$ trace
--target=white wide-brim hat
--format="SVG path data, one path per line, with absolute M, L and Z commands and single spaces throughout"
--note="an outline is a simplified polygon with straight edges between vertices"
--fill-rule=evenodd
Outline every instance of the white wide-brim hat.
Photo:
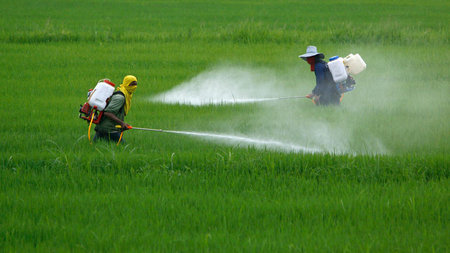
M 318 52 L 316 47 L 314 46 L 308 46 L 306 50 L 306 53 L 298 56 L 300 57 L 298 58 L 301 58 L 305 60 L 306 60 L 306 58 L 314 56 L 319 55 L 322 57 L 320 58 L 324 58 L 324 55 L 323 54 Z

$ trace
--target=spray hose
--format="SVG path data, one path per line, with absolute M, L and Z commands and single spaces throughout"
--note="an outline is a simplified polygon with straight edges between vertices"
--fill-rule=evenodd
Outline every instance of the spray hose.
M 119 138 L 118 142 L 117 143 L 117 147 L 119 145 L 123 136 L 123 133 L 125 132 L 122 131 Z
M 121 125 L 117 125 L 114 127 L 119 128 L 121 129 L 121 133 L 119 139 L 117 143 L 117 145 L 118 147 L 122 139 L 124 132 L 124 130 L 123 130 Z M 132 126 L 128 126 L 128 129 L 133 129 L 133 128 Z
M 90 143 L 92 144 L 91 139 L 91 133 L 90 135 L 91 130 L 92 122 L 93 124 L 94 115 L 91 113 L 91 118 L 88 130 L 88 138 Z M 94 108 L 93 110 L 91 112 L 93 112 Z

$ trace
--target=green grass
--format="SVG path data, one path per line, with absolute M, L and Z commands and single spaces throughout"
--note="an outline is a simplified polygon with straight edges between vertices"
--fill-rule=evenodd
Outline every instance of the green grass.
M 444 46 L 448 41 L 447 24 L 449 4 L 441 1 L 417 1 L 412 3 L 408 1 L 377 1 L 334 1 L 326 4 L 318 3 L 304 3 L 296 1 L 285 1 L 281 3 L 270 1 L 249 2 L 230 1 L 211 3 L 200 1 L 151 1 L 113 2 L 107 5 L 102 1 L 54 1 L 30 3 L 22 0 L 6 3 L 4 7 L 7 11 L 1 22 L 2 31 L 0 37 L 1 41 L 37 43 L 69 41 L 109 42 L 113 41 L 130 42 L 159 42 L 197 40 L 205 42 L 220 41 L 231 41 L 241 43 L 269 42 L 284 43 L 322 43 L 330 41 L 334 43 L 352 42 L 392 44 L 415 44 L 438 43 Z
M 449 4 L 442 1 L 336 1 L 307 3 L 298 1 L 10 1 L 0 6 L 0 79 L 2 83 L 0 162 L 0 250 L 8 251 L 161 251 L 348 252 L 447 252 L 449 247 L 449 143 L 449 63 L 448 36 Z M 235 66 L 265 75 L 265 70 L 271 70 L 279 80 L 280 90 L 295 90 L 300 95 L 310 92 L 314 85 L 314 78 L 306 64 L 297 58 L 309 44 L 314 44 L 327 56 L 360 53 L 368 65 L 367 70 L 356 77 L 358 88 L 347 94 L 340 108 L 317 108 L 307 101 L 286 101 L 266 104 L 189 106 L 152 103 L 150 98 L 202 73 L 222 66 Z M 86 91 L 106 76 L 118 84 L 127 73 L 137 75 L 139 84 L 127 122 L 133 126 L 230 134 L 320 146 L 339 153 L 296 153 L 172 134 L 129 131 L 124 135 L 128 145 L 88 144 L 87 125 L 77 118 L 78 105 L 84 102 Z M 316 136 L 317 129 L 325 129 L 326 135 Z
M 183 250 L 193 251 L 197 249 L 214 250 L 286 251 L 290 249 L 322 251 L 326 250 L 375 251 L 446 251 L 448 201 L 448 170 L 444 170 L 449 157 L 439 156 L 425 158 L 413 156 L 392 157 L 368 156 L 349 157 L 325 155 L 290 155 L 252 150 L 219 149 L 201 154 L 182 154 L 171 156 L 157 156 L 160 160 L 150 160 L 151 154 L 144 156 L 126 150 L 111 150 L 106 147 L 87 148 L 95 154 L 84 158 L 59 151 L 54 147 L 55 159 L 51 167 L 35 165 L 30 168 L 13 168 L 2 171 L 2 213 L 9 215 L 2 223 L 2 237 L 9 247 L 23 249 L 36 247 L 40 249 L 70 248 L 100 250 Z

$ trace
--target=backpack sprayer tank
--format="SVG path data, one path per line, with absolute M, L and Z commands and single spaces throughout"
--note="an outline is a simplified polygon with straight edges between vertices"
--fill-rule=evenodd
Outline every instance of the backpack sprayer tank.
M 89 90 L 88 95 L 88 101 L 84 105 L 80 105 L 79 117 L 87 121 L 89 126 L 88 135 L 89 141 L 91 140 L 90 133 L 92 123 L 96 124 L 100 123 L 103 113 L 103 111 L 107 105 L 111 96 L 113 95 L 115 88 L 115 84 L 107 79 L 101 79 L 97 84 L 93 90 Z
M 328 59 L 330 60 L 327 65 L 332 75 L 333 79 L 335 83 L 339 83 L 344 81 L 347 79 L 348 75 L 343 61 L 345 60 L 341 57 L 335 56 Z
M 350 54 L 344 58 L 343 62 L 345 66 L 348 73 L 354 75 L 358 74 L 364 70 L 365 70 L 366 66 L 366 64 L 359 54 L 354 54 L 356 55 Z
M 366 67 L 365 63 L 362 59 L 359 54 L 354 55 L 350 54 L 343 59 L 343 58 L 335 56 L 329 59 L 330 61 L 327 65 L 332 75 L 333 79 L 336 84 L 336 88 L 340 94 L 351 91 L 355 88 L 355 80 L 349 75 L 354 75 L 358 74 L 363 71 Z
M 115 84 L 111 82 L 107 79 L 101 79 L 97 84 L 94 89 L 88 91 L 88 100 L 85 104 L 80 106 L 80 111 L 79 117 L 95 124 L 99 123 L 104 110 L 110 98 L 114 92 L 115 88 Z
M 89 105 L 95 108 L 99 111 L 103 111 L 107 103 L 107 99 L 112 95 L 115 89 L 115 84 L 107 80 L 101 80 L 92 91 L 89 96 L 88 101 Z

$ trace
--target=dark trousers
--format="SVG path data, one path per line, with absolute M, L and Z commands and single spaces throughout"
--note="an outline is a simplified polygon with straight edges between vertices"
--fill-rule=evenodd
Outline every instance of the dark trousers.
M 341 94 L 338 91 L 335 85 L 331 86 L 330 84 L 329 86 L 325 86 L 327 87 L 323 89 L 320 95 L 319 102 L 318 106 L 319 105 L 327 106 L 328 105 L 339 105 L 340 103 Z
M 111 133 L 105 132 L 96 132 L 95 137 L 94 135 L 93 141 L 96 142 L 100 140 L 107 141 L 111 141 L 118 142 L 120 138 L 121 132 L 109 132 Z M 124 143 L 124 141 L 122 138 L 121 143 Z

